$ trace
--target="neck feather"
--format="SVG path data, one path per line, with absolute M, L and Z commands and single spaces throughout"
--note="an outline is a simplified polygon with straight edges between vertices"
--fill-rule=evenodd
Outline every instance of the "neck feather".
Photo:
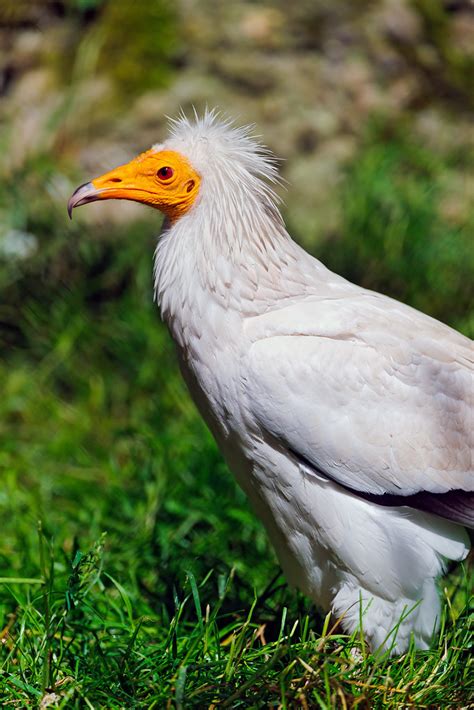
M 182 324 L 191 311 L 194 319 L 205 316 L 210 303 L 216 306 L 237 311 L 244 316 L 254 315 L 264 312 L 283 299 L 298 297 L 307 293 L 315 276 L 315 268 L 326 271 L 325 267 L 307 254 L 288 235 L 279 211 L 269 192 L 238 188 L 227 194 L 214 185 L 214 189 L 208 190 L 190 211 L 173 224 L 165 223 L 155 254 L 155 293 L 163 319 L 169 323 L 177 320 Z

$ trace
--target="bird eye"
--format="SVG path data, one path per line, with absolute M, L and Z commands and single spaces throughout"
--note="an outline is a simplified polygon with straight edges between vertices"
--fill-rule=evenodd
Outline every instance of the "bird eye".
M 165 167 L 161 167 L 157 172 L 157 175 L 160 180 L 168 180 L 173 176 L 174 172 L 172 168 L 168 166 L 163 166 Z

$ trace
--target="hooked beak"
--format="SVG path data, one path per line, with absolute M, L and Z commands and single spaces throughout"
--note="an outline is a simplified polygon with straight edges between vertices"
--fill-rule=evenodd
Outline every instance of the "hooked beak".
M 72 219 L 72 210 L 77 207 L 100 199 L 100 195 L 103 190 L 97 189 L 92 182 L 87 182 L 78 187 L 74 192 L 68 201 L 67 208 L 69 218 Z
M 175 151 L 152 148 L 133 159 L 128 163 L 117 167 L 101 176 L 80 186 L 69 199 L 67 207 L 70 219 L 74 208 L 94 201 L 106 199 L 123 199 L 138 202 L 158 209 L 173 221 L 189 210 L 196 198 L 200 183 L 200 177 L 185 158 Z M 166 175 L 160 175 L 161 169 L 165 169 Z
M 125 199 L 143 202 L 147 202 L 147 185 L 143 183 L 146 176 L 142 174 L 145 160 L 155 154 L 155 150 L 149 150 L 126 164 L 122 165 L 99 177 L 78 187 L 69 199 L 67 207 L 69 216 L 72 220 L 72 209 L 102 199 Z

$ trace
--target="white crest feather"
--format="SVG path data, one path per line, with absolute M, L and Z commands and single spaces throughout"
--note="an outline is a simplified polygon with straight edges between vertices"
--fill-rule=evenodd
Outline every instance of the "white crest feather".
M 192 120 L 182 112 L 177 118 L 169 118 L 170 137 L 162 144 L 154 146 L 155 149 L 168 149 L 177 151 L 186 157 L 201 176 L 203 183 L 202 191 L 205 195 L 209 184 L 215 195 L 224 192 L 224 198 L 232 199 L 232 194 L 241 193 L 258 198 L 273 210 L 280 201 L 271 185 L 283 184 L 277 170 L 277 161 L 271 152 L 253 132 L 254 125 L 236 126 L 232 119 L 223 117 L 216 109 L 206 109 L 201 117 L 195 111 Z

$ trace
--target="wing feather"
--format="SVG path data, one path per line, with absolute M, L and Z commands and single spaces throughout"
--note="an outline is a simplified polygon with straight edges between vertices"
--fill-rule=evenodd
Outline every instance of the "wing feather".
M 411 500 L 414 507 L 424 507 L 447 517 L 451 508 L 458 517 L 473 515 L 473 495 L 463 497 L 463 492 L 474 491 L 473 458 L 473 406 L 474 402 L 473 353 L 471 341 L 450 328 L 404 305 L 380 295 L 360 290 L 361 295 L 323 300 L 311 298 L 251 319 L 247 322 L 246 332 L 253 342 L 245 361 L 244 386 L 248 392 L 249 406 L 259 426 L 310 466 L 342 485 L 365 496 L 419 496 Z M 443 503 L 439 495 L 448 494 Z

